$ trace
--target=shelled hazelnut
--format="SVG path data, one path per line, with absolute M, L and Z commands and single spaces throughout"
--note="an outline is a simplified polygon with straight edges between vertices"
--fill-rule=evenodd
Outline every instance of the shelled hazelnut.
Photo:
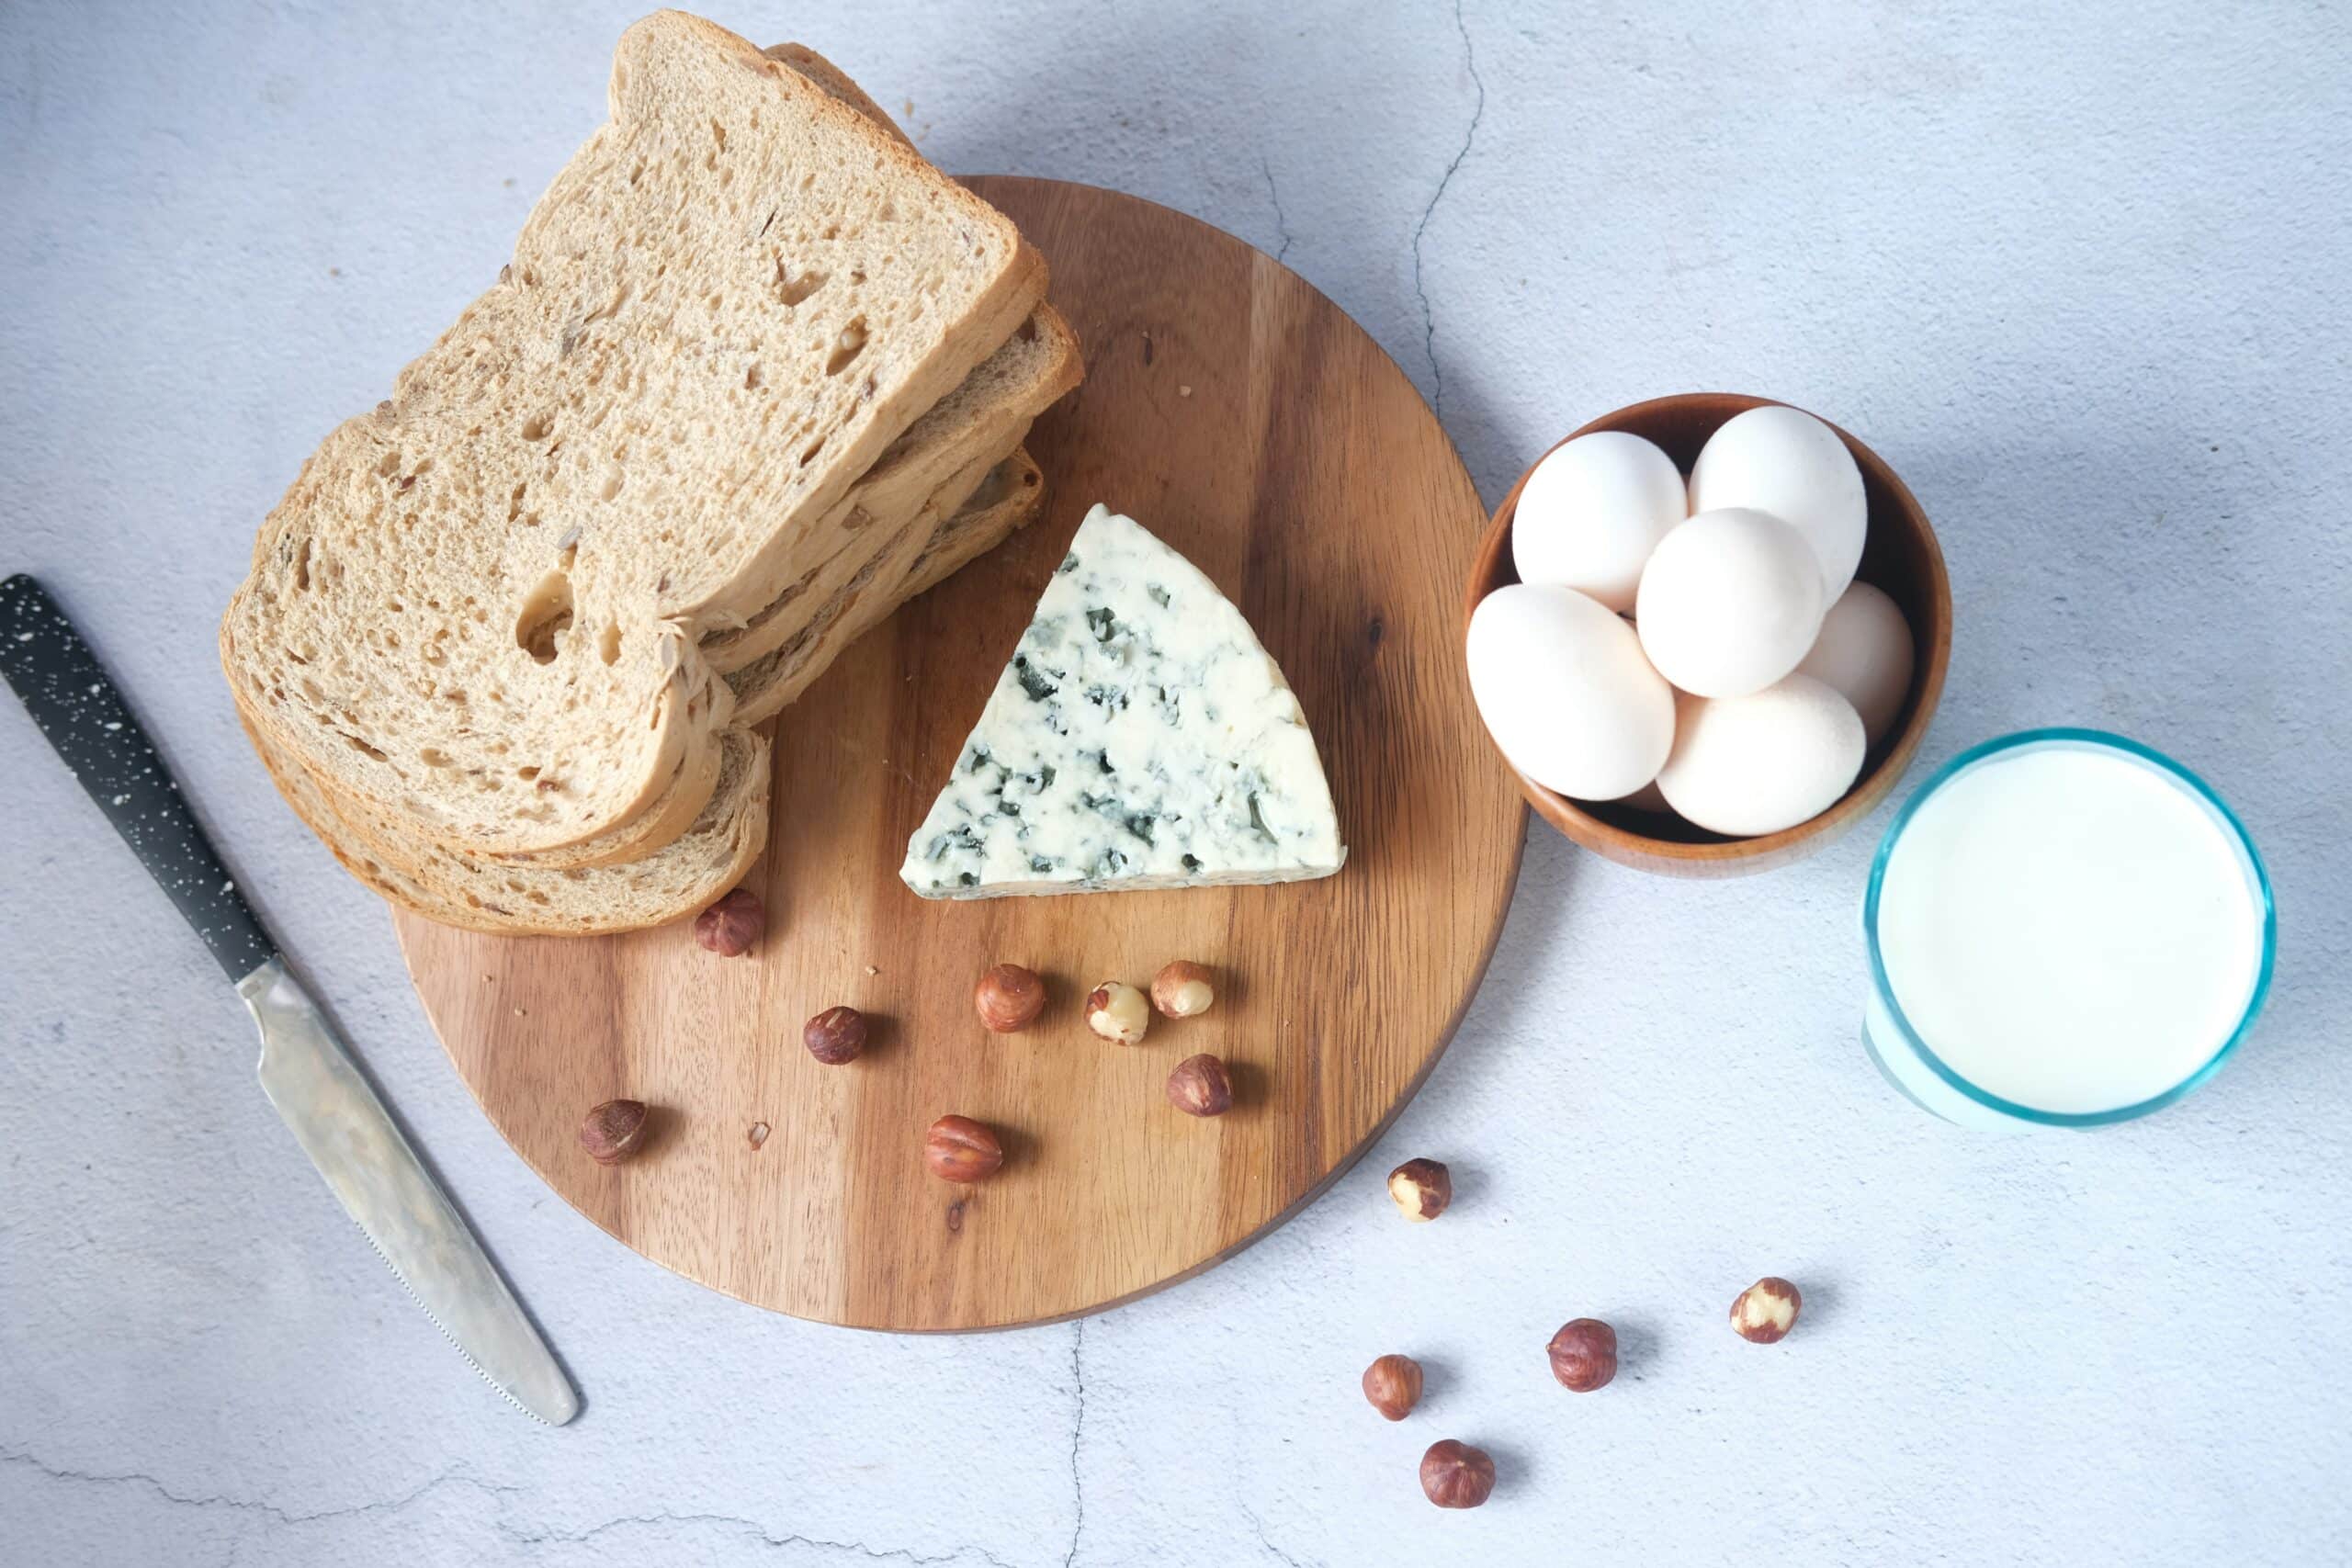
M 1086 1017 L 1089 1028 L 1099 1036 L 1114 1043 L 1132 1045 L 1142 1043 L 1149 1025 L 1150 1009 L 1143 993 L 1126 983 L 1112 980 L 1100 983 L 1088 997 Z
M 986 971 L 976 985 L 974 998 L 976 1010 L 984 1026 L 994 1032 L 1014 1032 L 1036 1020 L 1046 1003 L 1044 982 L 1035 972 L 1017 964 L 999 964 Z
M 987 1126 L 967 1117 L 949 1113 L 937 1119 L 927 1131 L 924 1150 L 926 1163 L 933 1175 L 956 1185 L 977 1183 L 995 1174 L 1003 1163 L 1003 1152 L 997 1135 Z
M 586 1114 L 578 1131 L 579 1145 L 597 1164 L 615 1166 L 632 1157 L 643 1145 L 649 1110 L 643 1102 L 632 1100 L 615 1100 L 598 1103 Z
M 1432 1504 L 1442 1508 L 1459 1509 L 1478 1507 L 1489 1498 L 1495 1483 L 1495 1467 L 1491 1458 L 1486 1451 L 1455 1439 L 1443 1439 L 1429 1447 L 1419 1464 L 1419 1478 L 1425 1495 Z
M 1784 1337 L 1793 1326 L 1803 1302 L 1797 1286 L 1779 1277 L 1764 1277 L 1739 1294 L 1730 1311 L 1730 1324 L 1742 1337 L 1758 1344 L 1773 1344 Z
M 1453 1196 L 1449 1167 L 1438 1161 L 1415 1157 L 1392 1170 L 1386 1183 L 1389 1195 L 1406 1219 L 1419 1224 L 1435 1219 L 1446 1210 Z
M 1411 1357 L 1394 1353 L 1378 1357 L 1363 1372 L 1361 1384 L 1366 1399 L 1384 1417 L 1392 1422 L 1401 1421 L 1418 1405 L 1422 1394 L 1424 1381 L 1422 1367 Z
M 698 915 L 694 923 L 694 937 L 702 947 L 724 958 L 744 955 L 764 934 L 767 915 L 761 897 L 748 888 L 737 887 Z
M 867 1024 L 863 1013 L 853 1008 L 836 1005 L 810 1018 L 804 1028 L 803 1043 L 815 1060 L 831 1066 L 848 1064 L 861 1054 L 867 1041 Z
M 1165 1087 L 1168 1100 L 1178 1109 L 1196 1117 L 1216 1117 L 1230 1110 L 1235 1100 L 1226 1064 L 1215 1055 L 1203 1053 L 1184 1059 L 1171 1073 Z
M 1589 1393 L 1607 1385 L 1616 1374 L 1618 1363 L 1617 1337 L 1611 1325 L 1593 1318 L 1578 1318 L 1566 1323 L 1555 1333 L 1546 1348 L 1555 1380 L 1571 1392 Z
M 1163 1017 L 1181 1019 L 1196 1016 L 1208 1010 L 1216 998 L 1211 972 L 1200 964 L 1180 959 L 1165 965 L 1153 979 L 1149 993 L 1152 1005 Z

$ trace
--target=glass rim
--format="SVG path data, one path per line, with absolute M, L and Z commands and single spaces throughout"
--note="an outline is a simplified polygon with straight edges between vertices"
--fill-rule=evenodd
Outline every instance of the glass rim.
M 1873 991 L 1905 1043 L 1947 1086 L 1986 1109 L 2025 1122 L 2052 1126 L 2093 1127 L 2132 1120 L 2174 1104 L 2205 1083 L 2238 1048 L 2266 1002 L 2276 965 L 2277 925 L 2272 888 L 2267 867 L 2244 823 L 2213 789 L 2189 769 L 2153 748 L 2113 732 L 2078 727 L 2049 727 L 2013 732 L 1973 745 L 1943 763 L 1911 795 L 1889 824 L 1872 861 L 1861 913 Z M 1894 849 L 1909 823 L 1927 800 L 1963 771 L 2002 752 L 2053 742 L 2071 742 L 2118 751 L 2171 775 L 2211 809 L 2233 836 L 2252 872 L 2261 914 L 2261 950 L 2256 978 L 2238 1021 L 2211 1056 L 2193 1072 L 2155 1096 L 2126 1106 L 2089 1112 L 2050 1111 L 2018 1104 L 1980 1087 L 1952 1068 L 1930 1049 L 1904 1012 L 1888 977 L 1879 939 L 1879 912 L 1883 883 Z

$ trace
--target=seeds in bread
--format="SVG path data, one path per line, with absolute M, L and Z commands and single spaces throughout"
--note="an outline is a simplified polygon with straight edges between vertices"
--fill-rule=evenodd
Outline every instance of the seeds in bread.
M 921 413 L 967 375 L 1037 303 L 1044 270 L 1009 222 L 820 90 L 710 23 L 664 12 L 631 27 L 616 56 L 611 118 L 558 177 L 526 225 L 507 276 L 399 378 L 387 406 L 331 434 L 273 516 L 222 627 L 223 659 L 269 742 L 296 759 L 329 795 L 407 816 L 424 835 L 479 852 L 545 852 L 611 831 L 660 801 L 684 761 L 726 728 L 729 699 L 695 648 L 701 612 L 721 593 L 773 595 L 788 579 L 761 577 Z

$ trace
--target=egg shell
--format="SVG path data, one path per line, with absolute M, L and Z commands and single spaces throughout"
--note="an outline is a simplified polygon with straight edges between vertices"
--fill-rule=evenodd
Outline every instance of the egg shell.
M 1875 745 L 1896 718 L 1909 692 L 1916 660 L 1911 633 L 1902 611 L 1887 594 L 1871 584 L 1858 581 L 1850 585 L 1826 613 L 1815 645 L 1798 667 L 1798 673 L 1817 679 L 1843 694 L 1860 715 L 1868 745 Z
M 1658 540 L 1688 514 L 1687 493 L 1681 472 L 1661 448 L 1640 436 L 1620 432 L 1597 432 L 1563 444 L 1540 462 L 1521 487 L 1511 526 L 1514 562 L 1521 581 L 1571 586 L 1619 613 L 1632 609 L 1644 566 Z
M 1823 422 L 1797 409 L 1770 404 L 1744 412 L 1719 427 L 1703 446 L 1691 470 L 1688 495 L 1692 514 L 1729 507 L 1751 508 L 1779 516 L 1801 532 L 1817 558 L 1823 580 L 1825 604 L 1837 600 L 1854 577 L 1863 549 L 1867 526 L 1867 500 L 1860 471 L 1841 438 Z
M 1674 729 L 1674 694 L 1646 661 L 1633 626 L 1586 594 L 1556 585 L 1512 584 L 1489 593 L 1472 615 L 1465 643 L 1465 660 L 1474 699 L 1492 738 L 1515 768 L 1551 789 L 1575 797 L 1611 798 L 1633 792 L 1653 780 L 1671 748 Z
M 1738 698 L 1718 699 L 1681 694 L 1677 703 L 1676 742 L 1657 783 L 1678 814 L 1699 826 L 1727 836 L 1747 837 L 1776 832 L 1806 821 L 1838 802 L 1858 776 L 1866 749 L 1862 723 L 1850 704 L 1831 687 L 1808 676 L 1792 675 L 1760 692 Z
M 1817 565 L 1804 539 L 1792 525 L 1766 513 L 1736 508 L 1700 513 L 1676 527 L 1657 545 L 1645 567 L 1637 595 L 1638 636 L 1654 668 L 1677 688 L 1704 696 L 1734 697 L 1759 691 L 1792 671 L 1815 641 L 1825 604 Z

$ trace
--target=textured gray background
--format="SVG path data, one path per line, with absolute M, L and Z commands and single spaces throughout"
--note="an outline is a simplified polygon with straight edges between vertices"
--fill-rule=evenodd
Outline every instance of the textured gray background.
M 495 269 L 532 197 L 601 115 L 605 59 L 631 5 L 7 5 L 0 10 L 0 562 L 46 576 L 132 694 L 237 864 L 568 1357 L 590 1403 L 571 1430 L 537 1429 L 468 1375 L 354 1235 L 251 1083 L 249 1028 L 229 990 L 10 704 L 0 717 L 0 1557 L 28 1563 L 621 1562 L 2342 1562 L 2352 1557 L 2352 1195 L 2347 1195 L 2347 704 L 2352 44 L 2341 8 L 2312 5 L 736 5 L 720 18 L 759 39 L 800 36 L 851 67 L 946 167 L 1071 176 L 1156 197 L 1276 251 L 1362 321 L 1433 397 L 1489 498 L 1566 427 L 1637 397 L 1702 387 L 1778 394 L 1860 431 L 1912 482 L 1943 535 L 1961 633 L 1926 764 L 1998 730 L 2060 720 L 2117 727 L 2184 757 L 2240 807 L 2271 862 L 2285 941 L 2273 1006 L 2245 1055 L 2186 1107 L 2115 1133 L 1986 1142 L 1901 1105 L 1855 1048 L 1862 979 L 1853 911 L 1877 823 L 1812 863 L 1736 886 L 1678 886 L 1599 864 L 1539 829 L 1490 981 L 1430 1087 L 1374 1155 L 1292 1226 L 1204 1279 L 1088 1324 L 979 1338 L 895 1339 L 800 1325 L 706 1293 L 626 1252 L 550 1196 L 490 1130 L 430 1038 L 379 908 L 296 827 L 240 739 L 212 660 L 212 626 L 260 518 L 334 417 L 363 407 Z M 1438 1515 L 1413 1484 L 1420 1446 L 1451 1433 L 1491 1447 L 1506 1481 L 1481 1513 Z M 1550 1384 L 1541 1348 L 1561 1319 L 1614 1317 L 1629 1351 L 1617 1386 L 1579 1401 Z M 1786 1347 L 1751 1350 L 1722 1325 L 1730 1294 L 1766 1269 L 1804 1284 L 1808 1316 Z M 1378 1194 L 1380 1172 L 1420 1152 L 1453 1160 L 1464 1195 L 1443 1224 L 1405 1228 Z M 1363 1407 L 1356 1372 L 1390 1348 L 1430 1364 L 1426 1414 L 1391 1428 Z

